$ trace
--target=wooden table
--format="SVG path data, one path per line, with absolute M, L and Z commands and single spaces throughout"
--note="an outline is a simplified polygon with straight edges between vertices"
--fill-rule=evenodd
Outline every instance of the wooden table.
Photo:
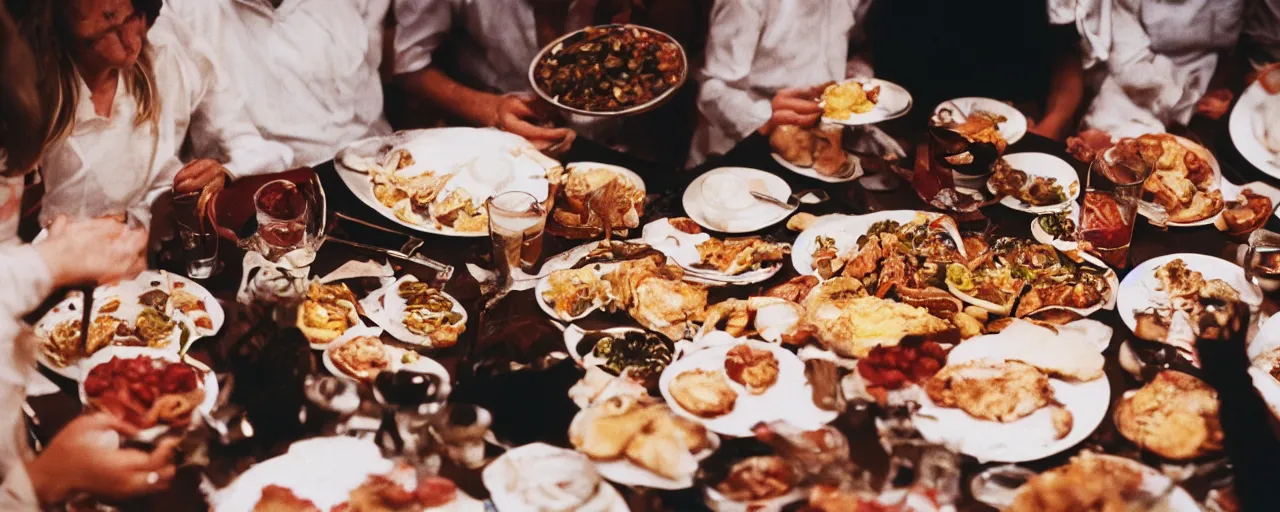
M 464 303 L 471 314 L 467 332 L 456 347 L 426 354 L 444 363 L 456 382 L 452 400 L 480 404 L 495 413 L 494 432 L 512 445 L 540 441 L 567 447 L 567 424 L 578 409 L 568 399 L 567 390 L 584 373 L 571 361 L 564 361 L 562 336 L 536 305 L 532 291 L 515 292 L 486 309 L 476 281 L 466 270 L 466 262 L 488 267 L 489 239 L 468 239 L 421 235 L 427 242 L 419 253 L 454 266 L 457 270 L 445 289 Z M 766 170 L 782 177 L 795 190 L 818 187 L 828 191 L 833 201 L 801 209 L 813 213 L 863 213 L 896 209 L 927 209 L 907 184 L 888 192 L 871 192 L 857 184 L 827 184 L 791 173 L 774 162 L 764 136 L 752 135 L 715 165 L 738 165 Z M 684 214 L 679 197 L 697 172 L 682 172 L 638 161 L 581 139 L 563 161 L 594 161 L 626 166 L 643 175 L 653 200 L 647 209 L 645 221 Z M 1130 255 L 1134 262 L 1171 253 L 1192 252 L 1232 258 L 1234 251 L 1227 238 L 1211 226 L 1160 231 L 1141 221 L 1135 233 Z M 835 422 L 850 438 L 854 461 L 878 475 L 885 474 L 888 459 L 868 418 L 847 414 Z M 401 232 L 404 228 L 378 215 L 351 194 L 329 163 L 316 169 L 324 183 L 331 212 L 339 212 Z M 1200 139 L 1217 154 L 1226 178 L 1238 183 L 1261 180 L 1280 185 L 1247 165 L 1225 138 L 1225 121 L 1204 126 Z M 42 420 L 37 432 L 45 441 L 80 410 L 72 382 L 53 376 L 65 392 L 30 400 Z M 170 492 L 120 505 L 125 510 L 199 510 L 205 507 L 195 486 L 199 476 L 186 470 Z M 1117 434 L 1109 418 L 1087 440 L 1071 450 L 1025 466 L 1038 470 L 1060 465 L 1079 450 L 1091 446 L 1129 455 L 1137 450 Z M 1114 311 L 1102 311 L 1092 317 L 1114 328 L 1114 336 L 1106 353 L 1114 398 L 1139 384 L 1118 366 L 1115 355 L 1121 342 L 1131 335 Z M 635 510 L 702 510 L 699 490 L 638 495 L 627 491 Z M 983 209 L 988 221 L 964 229 L 992 229 L 1000 235 L 1028 237 L 1032 216 L 997 205 Z M 239 251 L 227 250 L 222 257 L 228 269 L 203 284 L 221 298 L 230 318 L 235 318 L 234 292 L 239 280 Z M 378 254 L 330 242 L 321 249 L 312 274 L 321 276 L 351 259 L 382 259 Z M 1086 167 L 1068 156 L 1062 143 L 1030 134 L 1008 149 L 1009 153 L 1034 151 L 1053 154 L 1073 163 L 1083 178 Z M 391 247 L 399 244 L 372 231 L 338 224 L 336 235 L 352 240 Z M 767 283 L 713 292 L 712 301 L 731 296 L 742 297 L 795 276 L 790 265 Z M 463 489 L 478 498 L 487 495 L 475 474 L 451 474 Z M 598 313 L 584 322 L 589 325 L 634 324 L 627 316 Z M 582 242 L 546 237 L 544 259 Z M 791 243 L 797 235 L 779 224 L 758 233 Z M 968 479 L 986 466 L 966 458 L 961 486 L 967 489 Z M 428 271 L 410 263 L 397 269 L 425 277 Z M 230 342 L 224 339 L 203 340 L 192 352 L 202 352 L 202 346 Z M 966 498 L 961 509 L 983 509 Z M 1267 298 L 1267 307 L 1274 310 L 1275 296 Z M 1270 230 L 1279 227 L 1273 217 Z

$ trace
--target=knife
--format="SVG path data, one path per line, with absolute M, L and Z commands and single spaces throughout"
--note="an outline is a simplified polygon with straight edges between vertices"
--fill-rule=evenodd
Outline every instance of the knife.
M 335 215 L 340 219 L 383 232 L 400 236 L 408 240 L 400 247 L 399 252 L 411 256 L 416 255 L 416 251 L 426 244 L 422 239 L 416 237 L 399 231 L 381 226 L 337 212 Z
M 383 254 L 391 257 L 416 263 L 424 266 L 433 270 L 437 273 L 437 279 L 441 282 L 446 282 L 452 277 L 454 270 L 453 266 L 428 258 L 420 256 L 408 254 L 398 250 L 387 249 L 379 247 L 346 240 L 330 235 L 325 240 L 339 243 L 353 247 Z

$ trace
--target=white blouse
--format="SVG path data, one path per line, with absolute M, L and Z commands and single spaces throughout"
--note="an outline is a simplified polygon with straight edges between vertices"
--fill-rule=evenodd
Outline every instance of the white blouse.
M 848 50 L 855 26 L 865 13 L 871 2 L 863 0 L 716 0 L 712 13 L 704 63 L 697 75 L 700 82 L 698 105 L 699 117 L 689 161 L 691 167 L 714 155 L 723 154 L 766 122 L 771 114 L 771 98 L 779 89 L 812 85 L 845 78 Z
M 388 134 L 392 131 L 383 114 L 383 93 L 379 70 L 382 60 L 383 23 L 392 0 L 286 0 L 274 9 L 269 0 L 166 0 L 166 5 L 214 48 L 219 64 L 228 71 L 226 80 L 245 102 L 249 116 L 265 138 L 288 145 L 294 152 L 293 166 L 313 166 L 329 160 L 348 143 L 367 137 Z M 197 139 L 197 154 L 203 152 Z
M 160 104 L 160 118 L 154 123 L 134 126 L 135 103 L 120 77 L 110 116 L 97 116 L 83 81 L 72 134 L 47 149 L 40 166 L 46 189 L 40 220 L 47 222 L 61 213 L 78 218 L 125 214 L 149 223 L 151 202 L 172 187 L 173 179 L 184 165 L 178 156 L 189 129 L 191 137 L 209 147 L 219 147 L 224 165 L 233 177 L 284 171 L 292 158 L 292 151 L 285 145 L 264 141 L 245 113 L 242 100 L 222 82 L 208 46 L 174 16 L 162 14 L 148 33 L 153 53 L 154 80 Z

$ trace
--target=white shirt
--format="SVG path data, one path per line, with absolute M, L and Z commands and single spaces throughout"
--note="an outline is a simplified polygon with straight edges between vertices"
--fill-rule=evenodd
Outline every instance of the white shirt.
M 371 136 L 388 135 L 392 131 L 383 114 L 383 94 L 379 69 L 382 59 L 382 25 L 392 0 L 286 0 L 274 9 L 269 0 L 166 0 L 166 6 L 212 45 L 233 89 L 243 98 L 249 116 L 265 138 L 288 145 L 294 152 L 293 167 L 313 166 L 332 159 L 336 153 L 351 142 Z
M 20 317 L 35 307 L 52 291 L 52 279 L 46 266 L 33 246 L 27 245 L 0 245 L 0 290 L 5 290 L 0 296 L 0 509 L 9 512 L 36 512 L 41 509 L 23 462 L 30 456 L 21 406 L 26 398 L 25 386 L 28 378 L 35 368 L 37 343 L 29 329 L 21 322 Z
M 537 38 L 534 11 L 529 0 L 396 0 L 394 8 L 396 19 L 394 73 L 398 75 L 416 72 L 429 67 L 434 61 L 433 54 L 447 39 L 454 52 L 454 61 L 461 76 L 453 77 L 469 87 L 499 93 L 529 91 L 528 71 L 530 64 L 540 49 Z
M 716 0 L 712 13 L 704 65 L 697 75 L 701 83 L 698 101 L 699 117 L 690 157 L 689 166 L 697 165 L 710 156 L 724 153 L 765 123 L 771 115 L 771 99 L 778 90 L 789 87 L 809 86 L 846 77 L 848 50 L 855 25 L 871 3 L 863 0 Z
M 1084 127 L 1101 129 L 1116 137 L 1131 137 L 1143 134 L 1164 132 L 1167 125 L 1174 123 L 1185 124 L 1190 120 L 1197 102 L 1206 92 L 1217 65 L 1219 52 L 1233 47 L 1240 32 L 1244 0 L 1103 0 L 1111 2 L 1111 47 L 1098 93 L 1083 120 Z
M 193 139 L 218 148 L 225 166 L 233 177 L 284 171 L 293 156 L 288 147 L 263 140 L 247 116 L 237 95 L 224 86 L 207 45 L 173 16 L 162 14 L 148 34 L 153 53 L 153 76 L 161 107 L 158 122 L 134 127 L 134 103 L 121 76 L 109 118 L 97 115 L 84 82 L 75 115 L 76 125 L 71 135 L 48 148 L 40 166 L 46 189 L 40 218 L 45 222 L 60 214 L 82 217 L 128 214 L 144 223 L 149 222 L 151 203 L 171 186 L 183 164 L 178 155 L 189 129 Z

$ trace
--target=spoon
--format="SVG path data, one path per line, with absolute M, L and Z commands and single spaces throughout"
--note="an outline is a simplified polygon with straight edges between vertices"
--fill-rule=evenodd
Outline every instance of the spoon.
M 830 198 L 826 192 L 820 189 L 807 189 L 791 194 L 785 201 L 763 193 L 753 190 L 749 192 L 753 198 L 785 209 L 796 209 L 802 204 L 819 204 L 828 201 Z

